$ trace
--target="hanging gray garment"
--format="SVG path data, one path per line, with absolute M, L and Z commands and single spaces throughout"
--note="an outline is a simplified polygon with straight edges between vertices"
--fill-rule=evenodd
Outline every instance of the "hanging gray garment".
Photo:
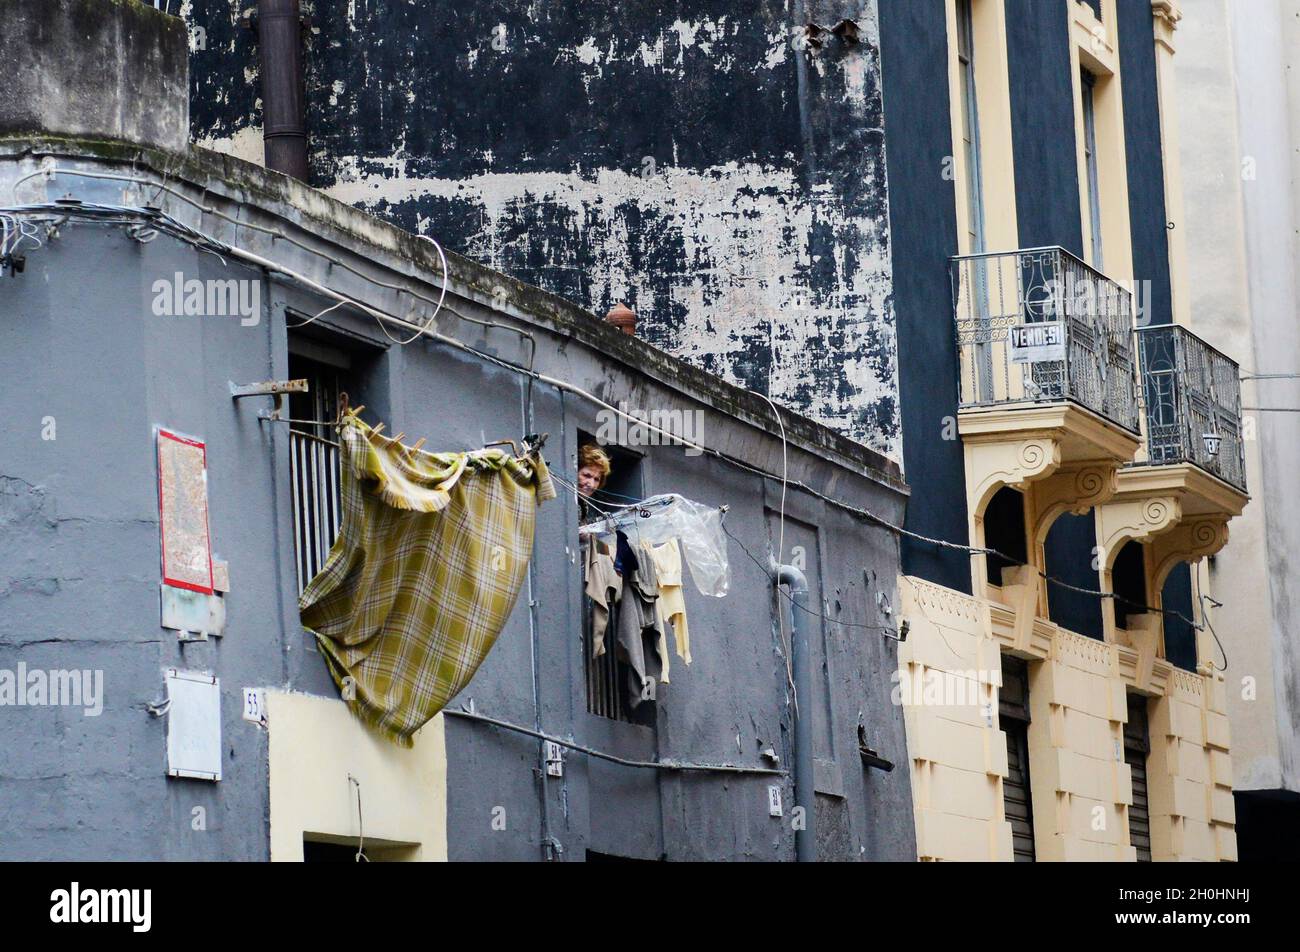
M 584 580 L 586 593 L 591 600 L 592 627 L 591 650 L 593 659 L 599 657 L 605 653 L 604 639 L 608 623 L 610 610 L 617 602 L 623 587 L 623 581 L 614 569 L 614 559 L 612 555 L 602 551 L 599 541 L 593 538 L 584 542 Z
M 629 668 L 629 704 L 633 709 L 645 700 L 655 700 L 657 682 L 663 673 L 663 664 L 659 654 L 660 645 L 666 643 L 660 624 L 656 607 L 658 595 L 657 579 L 652 559 L 642 558 L 630 577 L 625 576 L 616 619 L 618 642 Z

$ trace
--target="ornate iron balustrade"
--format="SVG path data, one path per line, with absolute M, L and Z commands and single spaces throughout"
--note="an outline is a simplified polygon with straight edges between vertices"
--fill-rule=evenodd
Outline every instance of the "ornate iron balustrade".
M 1132 324 L 1132 294 L 1061 247 L 1045 247 L 1008 252 L 958 256 L 951 259 L 954 314 L 960 365 L 960 406 L 973 407 L 1026 402 L 1073 402 L 1136 434 L 1140 431 Z
M 1239 365 L 1178 324 L 1139 327 L 1138 336 L 1145 406 L 1149 463 L 1153 465 L 1190 462 L 1245 492 L 1246 488 L 1242 426 Z

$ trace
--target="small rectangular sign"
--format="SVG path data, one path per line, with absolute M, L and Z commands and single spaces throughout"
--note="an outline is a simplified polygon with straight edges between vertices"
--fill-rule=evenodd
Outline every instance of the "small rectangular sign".
M 163 583 L 208 595 L 214 594 L 213 572 L 209 534 L 205 443 L 159 428 L 157 435 L 159 509 L 160 517 Z
M 1034 363 L 1052 361 L 1062 361 L 1066 359 L 1066 348 L 1065 327 L 1061 321 L 1024 324 L 1010 327 L 1008 337 L 1010 361 L 1014 363 Z

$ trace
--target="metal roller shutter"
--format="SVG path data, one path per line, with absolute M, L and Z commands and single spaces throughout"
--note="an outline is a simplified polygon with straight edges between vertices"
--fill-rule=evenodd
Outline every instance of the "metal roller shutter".
M 1018 862 L 1033 862 L 1035 858 L 1028 748 L 1028 735 L 1029 717 L 1027 664 L 1022 660 L 1004 656 L 1002 660 L 1003 683 L 999 698 L 999 713 L 1000 725 L 1006 736 L 1008 759 L 1008 775 L 1004 781 L 1004 812 L 1012 827 L 1014 860 Z
M 1124 730 L 1124 759 L 1131 769 L 1133 802 L 1128 811 L 1130 843 L 1136 848 L 1138 862 L 1151 862 L 1150 820 L 1147 781 L 1147 758 L 1150 750 L 1147 711 L 1147 699 L 1142 696 L 1130 694 L 1128 698 L 1128 720 Z

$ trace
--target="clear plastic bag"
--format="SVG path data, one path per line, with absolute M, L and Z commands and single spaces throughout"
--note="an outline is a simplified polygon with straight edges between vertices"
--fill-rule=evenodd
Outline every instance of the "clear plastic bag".
M 593 525 L 600 532 L 621 529 L 631 538 L 653 544 L 661 544 L 673 538 L 678 540 L 695 586 L 704 596 L 723 597 L 729 590 L 730 574 L 726 538 L 722 525 L 722 511 L 718 508 L 705 505 L 675 494 L 663 494 L 651 497 L 625 511 Z

